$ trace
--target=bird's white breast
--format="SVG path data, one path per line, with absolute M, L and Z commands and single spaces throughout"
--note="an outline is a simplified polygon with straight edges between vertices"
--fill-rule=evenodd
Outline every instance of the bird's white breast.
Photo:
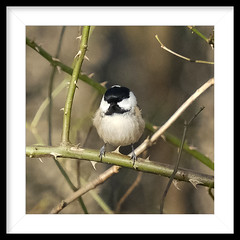
M 108 143 L 114 146 L 124 146 L 129 145 L 135 143 L 139 139 L 142 134 L 144 127 L 144 122 L 141 117 L 141 115 L 139 116 L 129 113 L 108 115 L 101 115 L 100 111 L 97 111 L 96 115 L 93 121 L 95 126 L 96 126 L 99 136 L 102 138 L 105 143 Z M 139 113 L 141 112 L 138 109 Z

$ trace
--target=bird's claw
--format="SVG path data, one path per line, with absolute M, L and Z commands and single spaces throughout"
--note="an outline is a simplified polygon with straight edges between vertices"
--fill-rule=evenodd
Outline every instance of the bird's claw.
M 106 147 L 105 149 L 106 144 L 105 144 L 101 147 L 99 155 L 101 162 L 102 160 L 103 155 L 105 158 Z
M 131 148 L 132 146 L 132 151 L 130 159 L 134 160 L 133 161 L 133 166 L 134 166 L 137 159 L 137 156 L 134 151 L 134 147 L 132 143 Z
M 133 151 L 131 155 L 131 158 L 129 158 L 133 160 L 133 165 L 134 167 L 137 157 L 134 151 Z

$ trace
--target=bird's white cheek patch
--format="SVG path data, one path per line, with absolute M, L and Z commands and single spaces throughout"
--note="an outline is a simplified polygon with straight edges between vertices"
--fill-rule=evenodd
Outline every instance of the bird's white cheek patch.
M 104 96 L 101 101 L 100 108 L 102 112 L 106 113 L 110 105 L 107 101 L 104 100 Z
M 135 107 L 137 103 L 135 95 L 131 92 L 130 91 L 130 95 L 129 98 L 124 99 L 118 103 L 119 107 L 125 110 L 129 110 L 134 107 Z

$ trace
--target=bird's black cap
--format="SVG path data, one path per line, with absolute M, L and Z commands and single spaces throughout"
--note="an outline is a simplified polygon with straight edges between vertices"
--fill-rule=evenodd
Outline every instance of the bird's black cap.
M 115 102 L 116 103 L 122 101 L 124 99 L 129 98 L 130 91 L 129 89 L 125 87 L 121 87 L 117 85 L 112 87 L 107 90 L 104 96 L 104 100 L 108 102 L 109 103 Z

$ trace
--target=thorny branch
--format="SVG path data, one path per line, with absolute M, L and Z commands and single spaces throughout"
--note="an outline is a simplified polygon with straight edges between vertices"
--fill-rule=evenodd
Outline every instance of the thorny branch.
M 71 113 L 72 109 L 73 99 L 75 92 L 76 86 L 78 79 L 79 73 L 81 72 L 81 68 L 84 60 L 85 54 L 87 50 L 88 44 L 88 40 L 90 28 L 90 26 L 84 26 L 83 29 L 82 33 L 82 37 L 80 45 L 80 49 L 77 55 L 76 56 L 76 62 L 73 71 L 69 87 L 66 101 L 64 109 L 63 124 L 62 139 L 62 143 L 60 144 L 66 145 L 70 143 L 70 138 L 69 140 L 70 133 L 70 129 Z
M 173 171 L 173 167 L 169 165 L 151 161 L 148 159 L 144 159 L 138 158 L 134 166 L 133 165 L 131 160 L 127 156 L 119 154 L 113 152 L 111 153 L 107 153 L 106 155 L 102 160 L 103 163 L 115 164 L 107 170 L 98 177 L 89 183 L 70 195 L 66 200 L 62 201 L 61 208 L 62 209 L 77 198 L 106 181 L 110 177 L 117 172 L 122 167 L 135 168 L 139 171 L 156 174 L 161 176 L 170 177 Z M 58 162 L 58 158 L 62 158 L 87 160 L 100 162 L 98 150 L 88 149 L 80 149 L 68 146 L 65 147 L 61 146 L 56 147 L 44 146 L 35 146 L 31 147 L 26 147 L 26 155 L 31 158 L 52 157 Z M 199 185 L 201 185 L 213 188 L 214 186 L 214 177 L 209 175 L 196 172 L 192 170 L 188 169 L 179 168 L 175 176 L 175 180 L 190 182 L 198 182 Z M 58 209 L 60 205 L 59 205 L 53 209 Z

